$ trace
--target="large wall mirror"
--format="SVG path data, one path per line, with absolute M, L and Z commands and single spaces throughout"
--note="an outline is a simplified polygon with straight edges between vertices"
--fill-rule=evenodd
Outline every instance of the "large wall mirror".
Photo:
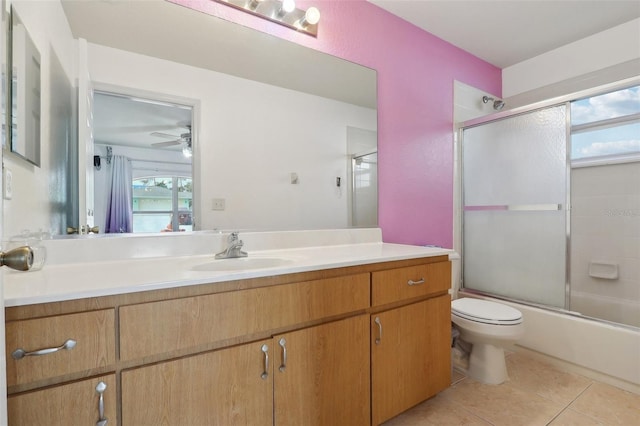
M 112 176 L 117 155 L 134 160 L 132 192 L 142 212 L 166 216 L 144 230 L 154 233 L 166 228 L 186 230 L 288 230 L 377 226 L 377 142 L 376 71 L 164 0 L 136 1 L 58 1 L 14 1 L 15 9 L 26 9 L 24 25 L 50 29 L 54 7 L 60 12 L 59 27 L 51 38 L 67 37 L 76 63 L 62 66 L 71 72 L 74 118 L 78 123 L 75 137 L 78 147 L 66 180 L 72 197 L 64 205 L 73 212 L 63 215 L 68 220 L 40 221 L 55 235 L 65 234 L 67 228 L 104 228 L 105 180 Z M 21 205 L 13 202 L 5 206 L 5 213 L 20 215 Z M 8 236 L 28 226 L 11 221 Z M 154 201 L 142 200 L 147 192 L 159 198 Z M 43 60 L 43 73 L 49 73 L 50 61 Z M 54 79 L 49 87 L 43 89 L 55 94 Z M 167 202 L 170 195 L 178 204 Z

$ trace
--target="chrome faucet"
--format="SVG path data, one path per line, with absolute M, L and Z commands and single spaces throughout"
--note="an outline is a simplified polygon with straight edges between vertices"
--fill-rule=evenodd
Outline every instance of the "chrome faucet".
M 228 237 L 227 241 L 228 245 L 226 249 L 221 252 L 216 254 L 215 257 L 217 259 L 225 259 L 232 258 L 247 257 L 248 255 L 246 252 L 241 250 L 243 246 L 243 241 L 239 239 L 238 232 L 232 232 Z

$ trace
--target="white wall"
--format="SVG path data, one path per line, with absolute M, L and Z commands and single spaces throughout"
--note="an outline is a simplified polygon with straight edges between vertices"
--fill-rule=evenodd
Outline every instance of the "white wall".
M 41 164 L 38 168 L 5 150 L 4 167 L 12 172 L 13 180 L 13 199 L 4 201 L 4 223 L 5 237 L 10 237 L 25 229 L 50 231 L 58 229 L 63 221 L 62 217 L 65 213 L 65 199 L 62 192 L 66 186 L 66 168 L 60 162 L 67 159 L 63 140 L 70 118 L 63 120 L 59 117 L 70 114 L 71 99 L 72 93 L 67 93 L 74 80 L 72 67 L 75 62 L 75 54 L 73 38 L 60 3 L 56 1 L 17 1 L 11 2 L 30 32 L 31 37 L 40 53 L 41 59 Z M 60 80 L 66 80 L 68 85 L 66 89 L 56 82 Z
M 456 80 L 454 83 L 454 110 L 453 115 L 454 125 L 460 123 L 496 112 L 493 108 L 493 103 L 491 102 L 485 104 L 482 100 L 483 96 L 495 97 L 497 100 L 499 97 L 476 88 Z M 508 108 L 509 104 L 504 107 Z
M 342 228 L 348 225 L 347 197 L 334 190 L 337 176 L 347 182 L 346 159 L 347 154 L 346 133 L 347 126 L 376 130 L 376 111 L 227 75 L 93 44 L 89 44 L 89 65 L 92 78 L 95 83 L 127 87 L 190 99 L 195 106 L 194 133 L 194 192 L 197 200 L 195 218 L 200 229 L 254 229 L 277 228 L 283 229 Z M 226 211 L 212 211 L 213 198 L 225 198 Z M 291 184 L 291 173 L 298 173 L 299 185 Z
M 571 310 L 590 316 L 616 322 L 640 327 L 640 162 L 572 168 L 571 251 Z M 613 266 L 618 269 L 618 278 L 608 279 L 590 276 L 589 271 L 590 261 L 603 265 L 599 267 L 601 273 L 595 268 L 592 275 L 606 275 Z
M 511 106 L 518 106 L 558 96 L 639 75 L 640 71 L 640 18 L 626 23 L 548 52 L 506 68 L 502 72 L 503 86 L 502 95 Z

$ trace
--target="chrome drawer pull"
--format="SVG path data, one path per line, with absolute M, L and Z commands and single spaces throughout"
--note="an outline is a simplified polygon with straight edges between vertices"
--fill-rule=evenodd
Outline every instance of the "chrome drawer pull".
M 424 278 L 420 278 L 420 279 L 416 281 L 410 280 L 408 280 L 407 284 L 410 286 L 423 284 L 425 283 L 425 279 Z
M 279 372 L 284 372 L 286 368 L 287 361 L 287 357 L 286 342 L 285 338 L 281 338 L 279 341 L 279 345 L 281 346 L 282 350 L 282 363 L 279 368 Z
M 69 339 L 60 346 L 51 348 L 47 348 L 28 352 L 21 348 L 16 349 L 12 354 L 12 357 L 17 360 L 19 360 L 27 356 L 38 356 L 45 355 L 57 352 L 64 349 L 67 350 L 71 350 L 76 346 L 77 342 L 73 339 Z
M 382 328 L 381 321 L 379 317 L 375 317 L 374 321 L 378 326 L 379 330 L 379 334 L 377 338 L 375 339 L 375 343 L 376 345 L 380 345 L 381 344 L 382 332 Z
M 99 402 L 98 407 L 99 415 L 99 419 L 96 424 L 96 426 L 106 426 L 108 421 L 104 415 L 104 399 L 103 394 L 107 387 L 106 383 L 100 381 L 95 388 L 99 395 Z
M 264 370 L 260 377 L 263 379 L 267 379 L 268 377 L 269 362 L 268 351 L 268 347 L 266 344 L 262 345 L 261 349 L 264 354 Z

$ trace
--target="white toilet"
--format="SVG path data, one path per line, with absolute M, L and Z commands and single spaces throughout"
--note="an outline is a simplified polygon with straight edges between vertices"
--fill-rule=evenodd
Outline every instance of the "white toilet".
M 493 384 L 500 384 L 508 379 L 504 351 L 504 347 L 508 346 L 521 338 L 524 332 L 522 313 L 518 310 L 507 305 L 486 300 L 464 297 L 452 301 L 451 319 L 459 331 L 461 340 L 473 344 L 469 358 L 469 365 L 466 375 L 482 383 Z M 452 276 L 458 276 L 459 260 L 451 262 L 454 269 Z M 457 282 L 453 283 L 453 295 L 457 297 L 457 288 L 459 281 L 456 277 Z
M 452 301 L 452 321 L 460 332 L 460 338 L 464 341 L 472 344 L 467 375 L 477 381 L 490 384 L 499 384 L 508 379 L 505 360 L 504 347 L 513 343 L 522 337 L 524 330 L 521 312 L 506 305 L 485 300 L 464 297 Z

